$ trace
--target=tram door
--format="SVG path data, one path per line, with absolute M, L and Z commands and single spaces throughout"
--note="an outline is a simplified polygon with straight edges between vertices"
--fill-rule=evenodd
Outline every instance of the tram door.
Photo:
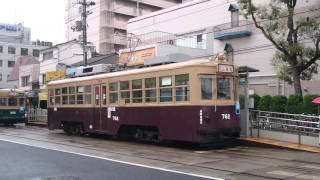
M 94 116 L 94 129 L 98 131 L 106 131 L 107 129 L 107 120 L 106 118 L 102 118 L 104 117 L 103 112 L 103 108 L 106 107 L 107 99 L 107 89 L 105 84 L 101 85 L 95 85 L 94 88 L 94 101 L 95 105 Z

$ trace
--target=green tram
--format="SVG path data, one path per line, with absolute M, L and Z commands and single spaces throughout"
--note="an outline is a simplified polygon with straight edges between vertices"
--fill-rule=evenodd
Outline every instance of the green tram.
M 0 89 L 0 124 L 11 125 L 18 123 L 26 122 L 25 121 L 25 97 L 23 91 L 20 91 L 12 89 Z

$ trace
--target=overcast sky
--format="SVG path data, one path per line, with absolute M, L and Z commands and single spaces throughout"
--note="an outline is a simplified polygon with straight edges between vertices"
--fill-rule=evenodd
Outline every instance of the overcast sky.
M 64 42 L 66 41 L 65 35 L 66 29 L 65 20 L 66 14 L 65 7 L 67 0 L 6 0 L 0 0 L 1 4 L 0 9 L 0 23 L 15 24 L 15 23 L 24 22 L 24 26 L 31 28 L 31 39 L 34 40 L 40 39 L 42 41 L 50 41 L 54 43 L 54 44 Z

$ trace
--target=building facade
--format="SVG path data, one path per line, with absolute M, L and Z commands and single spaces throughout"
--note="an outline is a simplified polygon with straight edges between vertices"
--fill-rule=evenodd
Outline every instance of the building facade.
M 113 0 L 96 0 L 96 5 L 89 7 L 90 14 L 87 19 L 88 28 L 87 32 L 88 42 L 91 42 L 96 48 L 98 53 L 104 54 L 108 53 L 117 52 L 121 49 L 125 48 L 127 44 L 127 35 L 126 26 L 129 19 L 139 16 L 143 15 L 166 8 L 170 7 L 182 2 L 182 0 Z M 81 7 L 77 4 L 77 0 L 68 0 L 66 8 L 67 13 L 66 22 L 68 28 L 66 34 L 68 40 L 76 39 L 81 40 L 82 38 L 82 32 L 76 31 L 76 25 L 81 19 Z
M 174 34 L 175 39 L 171 40 L 174 44 L 182 46 L 207 49 L 211 51 L 215 54 L 228 50 L 232 50 L 232 57 L 236 65 L 243 66 L 252 66 L 260 71 L 252 74 L 249 79 L 251 92 L 262 95 L 269 94 L 282 94 L 287 95 L 293 92 L 293 87 L 277 79 L 276 73 L 271 65 L 271 61 L 275 52 L 275 48 L 272 45 L 263 35 L 259 30 L 254 27 L 252 21 L 246 19 L 240 15 L 236 0 L 225 1 L 203 0 L 195 0 L 193 1 L 188 1 L 182 4 L 156 12 L 129 20 L 127 27 L 128 32 L 140 37 L 146 34 L 154 32 L 164 32 L 168 34 Z M 297 1 L 296 13 L 313 17 L 320 17 L 320 1 L 316 0 L 310 0 L 308 1 Z M 320 78 L 317 74 L 312 81 L 303 81 L 303 88 L 306 93 L 319 93 L 320 89 Z M 155 37 L 153 39 L 161 39 L 163 38 Z M 313 43 L 310 41 L 305 41 L 305 43 Z
M 40 66 L 40 72 L 39 76 L 40 88 L 43 89 L 43 87 L 46 83 L 46 79 L 50 78 L 51 77 L 46 77 L 48 73 L 53 72 L 53 73 L 57 71 L 61 70 L 65 71 L 67 67 L 79 62 L 83 61 L 83 54 L 82 47 L 81 43 L 77 40 L 72 40 L 67 42 L 55 45 L 55 46 L 49 48 L 43 49 L 40 52 L 39 58 Z M 88 54 L 88 58 L 91 58 L 91 51 L 89 51 Z

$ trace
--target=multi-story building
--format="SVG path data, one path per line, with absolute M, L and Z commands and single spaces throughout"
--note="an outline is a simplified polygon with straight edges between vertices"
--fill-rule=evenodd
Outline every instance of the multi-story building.
M 232 52 L 234 61 L 236 65 L 253 67 L 259 70 L 259 72 L 251 73 L 249 80 L 251 92 L 262 95 L 269 94 L 282 94 L 287 95 L 293 92 L 293 87 L 277 79 L 276 73 L 271 65 L 271 61 L 276 50 L 273 46 L 253 24 L 252 21 L 246 19 L 240 15 L 236 0 L 223 1 L 213 0 L 194 0 L 166 9 L 155 12 L 129 20 L 127 27 L 128 33 L 134 34 L 142 40 L 141 44 L 147 44 L 144 40 L 154 43 L 159 39 L 167 43 L 168 34 L 174 35 L 174 39 L 170 40 L 171 44 L 188 47 L 209 49 L 214 54 L 227 50 Z M 320 16 L 319 10 L 320 4 L 320 0 L 309 0 L 307 1 L 297 1 L 296 13 L 305 16 L 312 18 Z M 319 93 L 320 89 L 320 76 L 316 75 L 313 81 L 306 81 L 302 82 L 305 93 Z M 147 34 L 156 34 L 153 32 L 161 32 L 162 39 L 156 36 L 145 38 Z M 312 40 L 306 40 L 305 43 L 312 43 Z
M 127 44 L 127 36 L 126 26 L 129 19 L 139 16 L 148 14 L 155 11 L 170 7 L 182 2 L 182 0 L 96 0 L 96 5 L 88 8 L 91 13 L 87 19 L 88 29 L 87 33 L 88 41 L 92 43 L 96 48 L 98 53 L 106 53 L 117 52 L 121 49 L 125 48 Z M 75 31 L 76 27 L 77 21 L 81 21 L 81 14 L 82 10 L 81 6 L 77 4 L 78 0 L 68 0 L 66 8 L 67 14 L 66 21 L 67 27 L 67 31 L 66 35 L 68 40 L 76 39 L 81 40 L 82 36 L 81 32 Z
M 48 73 L 53 73 L 58 72 L 61 70 L 65 72 L 65 71 L 67 67 L 79 62 L 83 61 L 83 57 L 82 44 L 77 40 L 72 40 L 70 41 L 58 44 L 49 48 L 43 49 L 40 52 L 39 60 L 40 64 L 40 68 L 39 81 L 41 90 L 46 88 L 42 86 L 46 84 L 46 79 L 52 79 L 52 77 L 47 77 Z M 91 51 L 89 51 L 88 56 L 89 59 L 91 56 Z

